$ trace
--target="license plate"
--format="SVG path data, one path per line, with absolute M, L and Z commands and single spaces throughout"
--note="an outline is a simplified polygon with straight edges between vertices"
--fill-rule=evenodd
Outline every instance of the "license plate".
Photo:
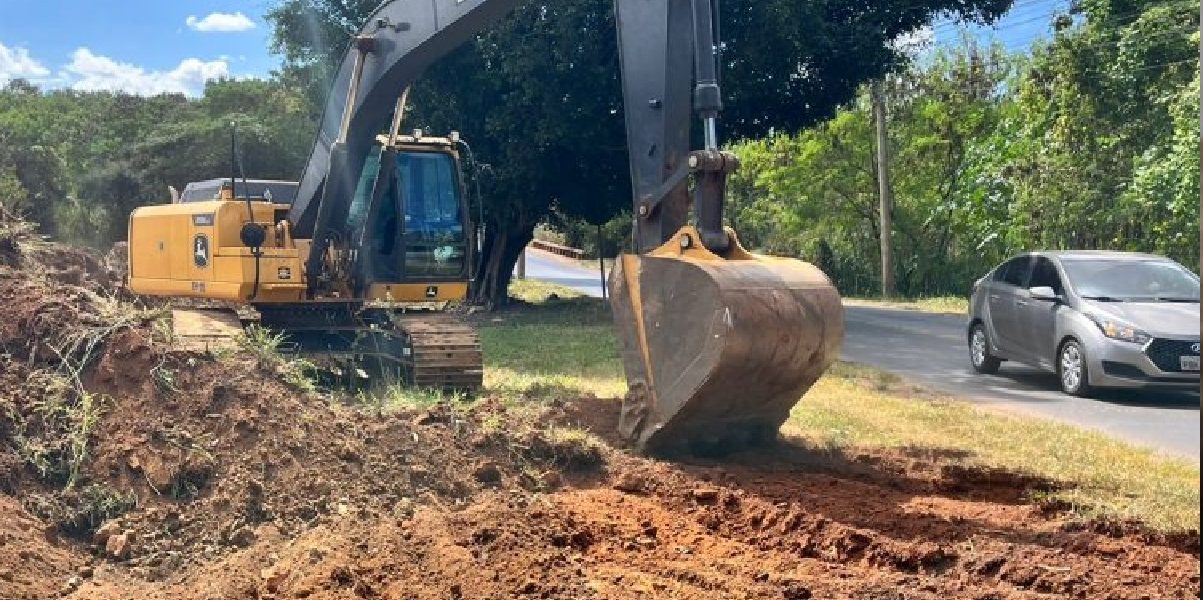
M 1200 371 L 1200 356 L 1180 356 L 1180 362 L 1181 370 L 1186 371 Z

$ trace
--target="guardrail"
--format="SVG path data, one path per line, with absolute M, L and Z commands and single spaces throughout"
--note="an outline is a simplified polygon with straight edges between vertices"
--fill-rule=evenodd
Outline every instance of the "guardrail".
M 585 259 L 585 254 L 583 250 L 562 245 L 551 242 L 536 239 L 531 242 L 530 246 L 538 249 L 574 259 Z

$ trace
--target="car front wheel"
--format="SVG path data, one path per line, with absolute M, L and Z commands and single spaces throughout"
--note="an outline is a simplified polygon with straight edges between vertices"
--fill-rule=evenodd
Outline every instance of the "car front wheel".
M 989 341 L 984 326 L 980 323 L 973 326 L 970 335 L 969 347 L 972 366 L 978 373 L 987 374 L 992 374 L 997 372 L 1001 364 L 1001 360 L 991 355 L 989 349 Z
M 1080 342 L 1071 339 L 1065 342 L 1060 349 L 1057 362 L 1060 385 L 1063 392 L 1070 395 L 1081 397 L 1087 397 L 1091 391 L 1089 383 L 1089 372 L 1085 352 Z

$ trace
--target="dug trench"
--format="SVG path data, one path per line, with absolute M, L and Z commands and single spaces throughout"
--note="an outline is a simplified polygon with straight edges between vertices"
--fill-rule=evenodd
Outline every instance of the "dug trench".
M 658 460 L 631 453 L 614 436 L 618 399 L 568 398 L 535 406 L 492 399 L 391 409 L 305 389 L 281 375 L 281 365 L 247 350 L 220 356 L 172 350 L 161 329 L 162 311 L 122 296 L 101 262 L 61 250 L 6 252 L 0 267 L 0 341 L 5 349 L 0 385 L 0 599 L 251 598 L 973 598 L 1196 598 L 1200 595 L 1198 534 L 1156 537 L 1135 524 L 1082 523 L 1031 497 L 1060 484 L 1016 473 L 969 468 L 937 452 L 861 449 L 853 452 L 811 448 L 801 439 L 717 460 Z

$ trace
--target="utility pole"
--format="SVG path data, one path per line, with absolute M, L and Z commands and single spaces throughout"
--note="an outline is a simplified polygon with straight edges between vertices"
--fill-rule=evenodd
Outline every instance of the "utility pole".
M 889 175 L 889 152 L 884 95 L 881 80 L 873 82 L 871 86 L 871 100 L 876 130 L 876 153 L 878 188 L 880 203 L 880 240 L 882 297 L 894 296 L 895 291 L 892 245 L 892 217 L 893 201 Z
M 597 235 L 597 248 L 602 296 L 603 300 L 607 300 L 607 291 L 606 272 L 604 263 L 603 242 L 604 241 L 602 225 L 600 223 L 596 225 Z

